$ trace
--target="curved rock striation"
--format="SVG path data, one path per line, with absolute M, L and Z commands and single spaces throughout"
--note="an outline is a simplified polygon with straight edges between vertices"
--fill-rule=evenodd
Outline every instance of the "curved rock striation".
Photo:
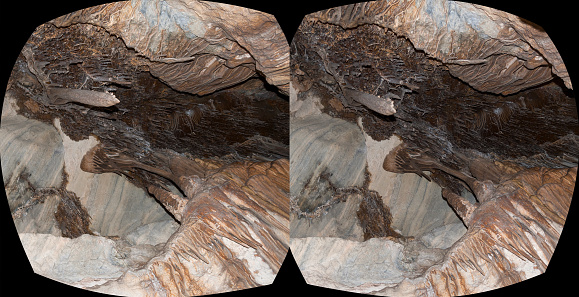
M 422 279 L 405 280 L 414 285 L 416 296 L 449 296 L 473 294 L 513 284 L 545 272 L 563 228 L 571 201 L 573 186 L 576 180 L 577 167 L 566 169 L 531 168 L 519 171 L 517 175 L 495 186 L 488 200 L 482 201 L 480 206 L 471 214 L 467 233 L 451 247 L 444 262 L 429 268 Z M 405 288 L 405 283 L 396 287 L 382 290 L 379 295 L 400 294 Z
M 315 13 L 307 16 L 304 22 L 316 21 L 338 25 L 346 29 L 366 24 L 375 24 L 408 38 L 416 49 L 424 51 L 428 56 L 436 59 L 447 65 L 451 73 L 479 91 L 507 95 L 551 81 L 556 76 L 563 80 L 566 87 L 572 89 L 571 81 L 561 58 L 549 37 L 539 27 L 510 14 L 490 8 L 467 3 L 443 0 L 404 0 L 402 1 L 372 1 L 337 7 Z
M 177 90 L 194 94 L 204 95 L 244 82 L 258 72 L 262 74 L 269 83 L 279 88 L 282 93 L 289 94 L 289 46 L 277 22 L 273 16 L 257 11 L 235 6 L 205 1 L 162 0 L 138 0 L 117 2 L 93 7 L 75 12 L 51 21 L 55 26 L 64 27 L 80 23 L 88 23 L 101 27 L 122 39 L 126 45 L 148 59 L 151 73 Z
M 119 290 L 116 286 L 127 287 L 133 286 L 135 282 L 149 295 L 160 296 L 202 295 L 244 289 L 271 283 L 281 264 L 289 247 L 289 202 L 287 198 L 289 191 L 289 163 L 287 159 L 260 163 L 250 162 L 223 164 L 214 161 L 188 160 L 176 155 L 170 158 L 168 171 L 148 166 L 121 154 L 112 157 L 100 146 L 96 146 L 84 156 L 81 167 L 85 170 L 98 173 L 109 172 L 122 172 L 131 168 L 140 168 L 171 180 L 184 192 L 182 196 L 155 184 L 148 185 L 148 190 L 180 223 L 179 229 L 169 238 L 162 251 L 149 260 L 143 269 L 129 271 L 114 284 L 98 287 L 99 291 L 115 293 Z M 199 275 L 199 271 L 206 271 L 208 275 Z

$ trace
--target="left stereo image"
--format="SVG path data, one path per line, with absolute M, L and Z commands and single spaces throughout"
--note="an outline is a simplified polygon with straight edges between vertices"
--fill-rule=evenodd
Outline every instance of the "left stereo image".
M 0 150 L 3 180 L 10 210 L 23 247 L 35 273 L 72 286 L 108 294 L 130 296 L 192 296 L 234 291 L 272 284 L 289 249 L 289 44 L 274 16 L 247 8 L 205 1 L 140 0 L 118 2 L 87 8 L 57 18 L 39 26 L 30 37 L 14 64 L 3 101 L 0 131 Z

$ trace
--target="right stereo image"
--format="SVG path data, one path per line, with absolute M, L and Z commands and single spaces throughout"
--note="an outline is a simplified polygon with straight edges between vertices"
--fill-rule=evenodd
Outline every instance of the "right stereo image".
M 290 249 L 307 284 L 351 292 L 387 296 L 453 296 L 479 293 L 511 285 L 544 273 L 556 248 L 568 214 L 576 181 L 579 147 L 579 124 L 571 80 L 561 57 L 547 33 L 538 25 L 509 13 L 473 4 L 443 0 L 402 0 L 366 2 L 332 8 L 306 15 L 290 45 Z

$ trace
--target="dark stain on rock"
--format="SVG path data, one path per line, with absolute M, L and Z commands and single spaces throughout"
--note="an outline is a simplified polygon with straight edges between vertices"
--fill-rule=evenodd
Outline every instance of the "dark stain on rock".
M 358 218 L 364 234 L 364 240 L 380 237 L 388 237 L 401 238 L 403 236 L 395 231 L 391 228 L 392 216 L 388 207 L 384 205 L 380 196 L 376 191 L 365 190 L 363 194 L 363 198 L 359 206 L 357 213 Z
M 84 234 L 94 235 L 90 229 L 91 218 L 88 212 L 80 202 L 78 197 L 72 192 L 65 190 L 59 190 L 60 201 L 57 207 L 57 210 L 55 214 L 57 225 L 61 231 L 63 237 L 72 238 L 76 238 Z

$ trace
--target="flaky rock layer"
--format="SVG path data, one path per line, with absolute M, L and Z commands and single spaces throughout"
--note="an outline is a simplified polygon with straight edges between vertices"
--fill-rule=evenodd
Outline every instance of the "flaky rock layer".
M 240 83 L 255 75 L 257 71 L 263 74 L 269 83 L 276 86 L 284 93 L 289 93 L 289 47 L 284 35 L 273 16 L 257 11 L 235 6 L 205 1 L 164 0 L 160 1 L 144 0 L 116 2 L 84 9 L 53 20 L 52 24 L 62 27 L 80 23 L 89 23 L 104 28 L 112 34 L 120 37 L 128 47 L 133 48 L 151 61 L 150 68 L 151 73 L 179 91 L 203 95 Z
M 416 49 L 424 51 L 429 56 L 447 64 L 452 74 L 470 85 L 477 90 L 499 94 L 508 95 L 552 80 L 554 76 L 560 77 L 568 88 L 572 88 L 571 80 L 560 56 L 553 43 L 544 31 L 513 15 L 487 7 L 461 2 L 442 0 L 404 0 L 400 1 L 372 1 L 337 7 L 308 15 L 306 22 L 313 19 L 322 22 L 338 25 L 344 28 L 353 28 L 365 24 L 375 24 L 393 31 L 410 39 Z

